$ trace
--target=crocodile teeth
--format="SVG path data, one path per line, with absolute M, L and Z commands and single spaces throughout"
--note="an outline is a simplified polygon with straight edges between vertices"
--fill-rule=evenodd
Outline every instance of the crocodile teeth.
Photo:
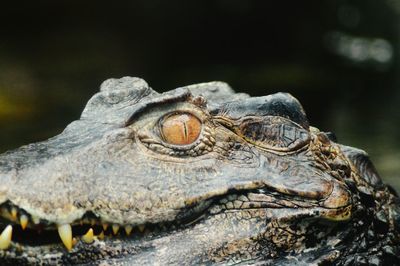
M 21 215 L 20 218 L 20 224 L 22 229 L 25 230 L 26 226 L 27 228 L 28 221 L 28 217 L 25 215 Z
M 94 229 L 90 228 L 85 235 L 82 236 L 82 240 L 86 243 L 90 244 L 91 243 L 94 241 L 94 235 L 93 230 Z
M 145 229 L 145 225 L 139 225 L 138 228 L 140 232 L 143 232 Z
M 16 208 L 12 208 L 10 212 L 11 214 L 11 218 L 15 221 L 17 218 L 17 213 L 18 213 Z
M 106 224 L 102 224 L 102 227 L 104 231 L 106 231 L 109 225 L 105 223 Z
M 12 226 L 10 225 L 8 225 L 3 231 L 0 236 L 0 249 L 4 250 L 8 248 L 9 247 L 11 243 L 12 233 Z
M 58 232 L 61 239 L 63 243 L 69 252 L 72 248 L 72 229 L 70 224 L 61 224 L 63 225 L 58 225 Z
M 40 221 L 39 217 L 35 216 L 31 216 L 31 218 L 34 224 L 39 224 L 40 222 Z
M 119 226 L 117 225 L 112 225 L 112 230 L 114 235 L 116 235 L 117 234 L 119 230 Z
M 128 225 L 124 227 L 127 237 L 128 236 L 131 234 L 133 228 L 131 227 L 133 226 Z
M 103 231 L 97 236 L 99 238 L 97 239 L 103 240 L 105 236 Z

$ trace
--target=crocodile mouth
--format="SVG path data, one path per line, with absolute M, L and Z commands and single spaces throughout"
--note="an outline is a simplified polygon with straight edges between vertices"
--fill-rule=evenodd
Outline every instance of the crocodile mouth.
M 337 221 L 343 221 L 349 219 L 351 212 L 351 205 L 343 206 L 336 208 L 325 208 L 322 201 L 306 199 L 269 190 L 265 188 L 242 191 L 230 191 L 226 194 L 200 202 L 193 206 L 186 207 L 177 216 L 175 220 L 157 223 L 135 224 L 112 224 L 103 222 L 101 218 L 89 211 L 79 219 L 70 224 L 58 224 L 31 215 L 26 211 L 8 201 L 0 205 L 0 250 L 6 250 L 12 247 L 20 251 L 26 248 L 31 248 L 48 246 L 60 250 L 71 251 L 77 243 L 90 244 L 97 240 L 128 239 L 133 241 L 148 238 L 160 237 L 176 230 L 181 230 L 194 225 L 201 220 L 213 215 L 224 212 L 229 212 L 253 209 L 296 209 L 310 217 L 317 217 Z
M 87 212 L 79 219 L 70 224 L 57 224 L 47 220 L 36 217 L 8 201 L 0 205 L 0 250 L 6 250 L 14 246 L 18 251 L 24 248 L 35 247 L 50 246 L 62 248 L 61 242 L 67 250 L 71 251 L 76 244 L 80 241 L 86 244 L 90 244 L 97 240 L 104 240 L 108 238 L 113 238 L 137 240 L 147 237 L 161 235 L 168 232 L 191 225 L 200 219 L 204 214 L 205 209 L 209 207 L 211 201 L 206 201 L 186 209 L 184 215 L 180 214 L 176 220 L 157 223 L 133 224 L 112 224 L 101 221 L 103 220 L 91 212 Z

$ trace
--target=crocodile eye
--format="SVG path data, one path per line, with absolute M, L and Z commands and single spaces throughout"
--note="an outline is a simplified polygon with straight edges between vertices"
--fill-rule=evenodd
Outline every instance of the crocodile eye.
M 200 134 L 202 128 L 202 124 L 198 118 L 193 115 L 189 113 L 173 113 L 175 114 L 168 115 L 160 121 L 160 129 L 162 137 L 164 141 L 170 144 L 177 145 L 187 145 L 192 143 L 196 141 Z

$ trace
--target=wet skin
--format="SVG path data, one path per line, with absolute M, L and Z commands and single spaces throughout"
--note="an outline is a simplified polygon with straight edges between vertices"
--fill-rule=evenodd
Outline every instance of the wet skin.
M 280 93 L 261 97 L 251 97 L 242 93 L 234 93 L 227 84 L 220 82 L 203 83 L 176 89 L 160 94 L 153 90 L 142 79 L 126 77 L 121 79 L 111 79 L 104 82 L 99 93 L 90 99 L 79 120 L 73 122 L 59 135 L 46 141 L 28 145 L 0 155 L 0 231 L 0 264 L 90 264 L 108 263 L 112 265 L 153 264 L 161 265 L 218 264 L 272 264 L 276 265 L 320 263 L 343 265 L 361 263 L 365 260 L 394 264 L 399 263 L 400 237 L 399 233 L 400 211 L 398 199 L 393 190 L 382 182 L 364 151 L 338 144 L 330 135 L 311 127 L 299 102 L 289 94 Z

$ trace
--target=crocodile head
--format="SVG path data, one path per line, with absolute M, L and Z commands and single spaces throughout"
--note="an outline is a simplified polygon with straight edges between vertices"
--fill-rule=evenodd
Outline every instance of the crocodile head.
M 183 87 L 160 94 L 153 90 L 140 78 L 109 79 L 103 83 L 100 91 L 90 99 L 79 120 L 73 122 L 59 135 L 44 142 L 28 145 L 0 156 L 0 246 L 0 260 L 3 264 L 65 264 L 106 262 L 114 265 L 223 263 L 230 264 L 317 262 L 336 262 L 354 259 L 354 254 L 370 255 L 371 249 L 379 260 L 397 258 L 399 235 L 397 226 L 400 215 L 396 197 L 389 188 L 382 183 L 363 151 L 337 144 L 330 135 L 310 126 L 299 102 L 288 94 L 280 93 L 263 97 L 250 97 L 245 94 L 235 94 L 225 83 L 213 82 Z M 363 252 L 359 250 L 362 242 L 368 240 Z

